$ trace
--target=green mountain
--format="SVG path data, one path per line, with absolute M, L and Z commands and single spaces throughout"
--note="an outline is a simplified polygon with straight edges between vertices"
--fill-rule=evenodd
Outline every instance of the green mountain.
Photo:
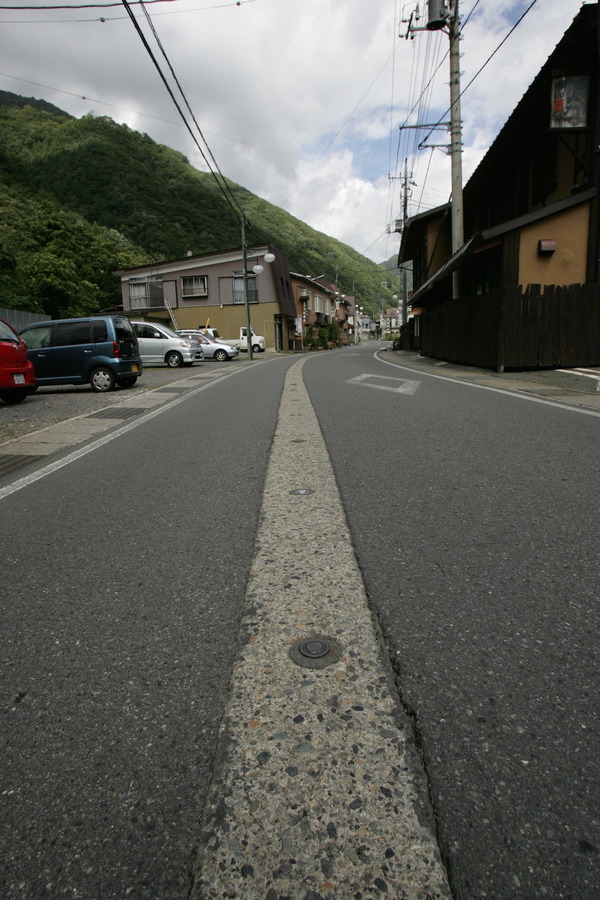
M 142 263 L 231 248 L 240 245 L 240 224 L 212 175 L 198 171 L 179 153 L 106 117 L 86 116 L 77 120 L 48 103 L 0 91 L 0 306 L 59 316 L 84 314 L 120 304 L 120 286 L 112 271 Z M 268 239 L 288 255 L 291 271 L 313 276 L 324 275 L 334 282 L 336 270 L 343 292 L 356 294 L 367 311 L 375 313 L 381 296 L 387 302 L 396 288 L 382 288 L 382 268 L 346 245 L 319 232 L 234 183 L 227 184 L 248 218 L 247 241 L 251 243 Z

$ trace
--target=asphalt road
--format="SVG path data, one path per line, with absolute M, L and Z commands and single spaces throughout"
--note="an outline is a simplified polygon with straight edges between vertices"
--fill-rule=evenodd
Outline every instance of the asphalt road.
M 0 443 L 13 440 L 42 428 L 48 427 L 75 417 L 88 415 L 109 406 L 132 400 L 147 392 L 159 389 L 191 375 L 210 374 L 223 374 L 247 364 L 245 356 L 237 360 L 221 363 L 211 360 L 192 366 L 172 369 L 165 366 L 147 366 L 134 386 L 127 389 L 118 388 L 114 391 L 106 393 L 96 393 L 87 385 L 58 385 L 41 387 L 20 405 L 7 405 L 0 402 Z
M 545 897 L 591 900 L 600 896 L 600 758 L 598 684 L 598 636 L 600 592 L 598 541 L 600 419 L 594 414 L 437 378 L 375 360 L 368 345 L 334 359 L 323 354 L 305 369 L 305 380 L 331 455 L 365 583 L 395 665 L 401 698 L 417 729 L 437 820 L 440 845 L 456 900 Z
M 595 900 L 600 896 L 600 744 L 598 736 L 598 414 L 594 409 L 577 409 L 445 379 L 377 360 L 369 346 L 311 355 L 302 372 L 329 451 L 370 603 L 395 670 L 399 697 L 414 725 L 435 816 L 438 839 L 456 900 L 550 897 Z M 224 378 L 202 380 L 129 429 L 110 427 L 105 444 L 84 439 L 81 457 L 0 500 L 4 545 L 0 669 L 5 715 L 0 818 L 0 892 L 7 900 L 53 896 L 179 900 L 189 894 L 200 812 L 209 783 L 231 667 L 238 651 L 239 621 L 257 529 L 263 483 L 285 373 L 295 358 L 264 359 L 223 369 Z M 103 405 L 136 401 L 135 389 L 97 399 Z M 319 477 L 307 467 L 302 484 L 318 492 Z M 79 417 L 99 395 L 86 394 Z
M 253 549 L 263 481 L 285 370 L 293 361 L 284 359 L 238 372 L 209 388 L 194 388 L 183 401 L 0 501 L 3 539 L 2 577 L 1 686 L 3 701 L 0 832 L 0 895 L 4 898 L 78 897 L 93 900 L 112 898 L 183 898 L 188 894 L 200 812 L 211 775 L 217 735 L 236 646 L 241 605 Z

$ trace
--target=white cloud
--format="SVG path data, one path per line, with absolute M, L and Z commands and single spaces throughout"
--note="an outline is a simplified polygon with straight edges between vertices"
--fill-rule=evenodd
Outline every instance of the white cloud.
M 407 155 L 413 182 L 409 212 L 447 202 L 450 191 L 449 159 L 442 150 L 415 152 L 425 133 L 397 132 L 449 47 L 446 34 L 417 33 L 413 41 L 398 37 L 402 6 L 399 0 L 241 0 L 183 0 L 146 7 L 219 167 L 228 177 L 307 222 L 379 261 L 397 252 L 398 238 L 385 230 L 401 212 L 398 180 Z M 124 8 L 112 9 L 0 12 L 1 89 L 45 99 L 73 114 L 105 114 L 185 153 L 196 166 L 205 167 Z M 462 97 L 465 179 L 470 174 L 578 11 L 581 0 L 548 0 L 535 6 Z M 495 4 L 479 3 L 466 25 L 461 46 L 463 87 L 475 75 L 529 4 L 512 0 L 496 0 Z M 440 67 L 411 121 L 437 121 L 449 107 L 447 58 Z M 476 0 L 461 0 L 461 16 L 464 23 Z M 449 138 L 444 130 L 434 132 L 428 143 L 445 143 Z M 150 34 L 139 7 L 134 7 L 145 34 Z M 166 72 L 166 65 L 154 43 L 152 47 Z

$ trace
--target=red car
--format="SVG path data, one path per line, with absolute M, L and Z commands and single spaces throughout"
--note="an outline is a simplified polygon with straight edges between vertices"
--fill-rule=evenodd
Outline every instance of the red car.
M 36 390 L 36 377 L 34 367 L 28 357 L 26 345 L 16 330 L 4 320 L 0 318 L 0 398 L 7 404 L 19 403 Z

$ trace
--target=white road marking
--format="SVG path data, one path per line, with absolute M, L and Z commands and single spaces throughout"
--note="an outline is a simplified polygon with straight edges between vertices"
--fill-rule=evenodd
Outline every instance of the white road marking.
M 596 389 L 600 393 L 600 374 L 591 370 L 586 369 L 582 368 L 576 369 L 563 369 L 557 370 L 565 373 L 577 375 L 594 379 L 597 382 Z
M 346 381 L 350 384 L 359 384 L 363 386 L 403 394 L 414 395 L 421 383 L 420 381 L 406 379 L 389 376 L 382 376 L 366 373 Z M 381 382 L 392 382 L 393 384 L 385 384 Z
M 510 390 L 468 381 L 460 378 L 451 377 L 427 372 L 422 372 L 425 378 L 437 379 L 472 389 L 488 391 L 531 402 L 585 415 L 600 417 L 600 412 L 585 408 L 570 405 L 565 402 L 558 402 L 544 399 L 515 390 Z M 377 352 L 373 354 L 375 359 L 382 363 L 397 369 L 404 369 L 410 372 L 417 371 L 410 367 L 385 360 L 379 357 Z
M 64 457 L 41 468 L 35 472 L 16 481 L 0 489 L 0 500 L 1 500 L 64 467 L 133 430 L 155 417 L 187 400 L 188 398 L 212 387 L 218 381 L 214 381 L 192 389 L 175 399 L 161 405 L 157 409 L 151 410 L 93 442 L 76 450 Z M 236 370 L 225 374 L 222 378 L 228 378 L 242 370 Z M 82 421 L 85 416 L 75 417 Z M 53 425 L 44 430 L 57 427 Z

